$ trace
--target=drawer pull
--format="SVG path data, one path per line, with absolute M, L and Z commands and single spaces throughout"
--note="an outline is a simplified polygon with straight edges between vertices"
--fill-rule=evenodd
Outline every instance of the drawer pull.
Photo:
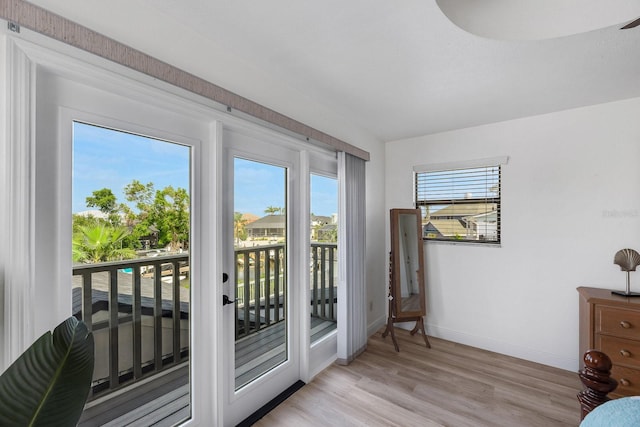
M 631 323 L 623 320 L 623 321 L 620 322 L 620 326 L 623 328 L 627 329 L 631 328 Z
M 628 386 L 630 385 L 630 381 L 624 378 L 621 378 L 619 381 L 620 385 L 624 386 Z
M 624 357 L 630 357 L 631 355 L 631 354 L 628 350 L 622 349 L 621 351 L 620 349 L 620 354 Z

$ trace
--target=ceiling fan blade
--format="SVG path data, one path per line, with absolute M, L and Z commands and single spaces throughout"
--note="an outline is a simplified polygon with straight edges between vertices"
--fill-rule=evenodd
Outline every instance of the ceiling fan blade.
M 620 30 L 633 28 L 639 25 L 640 25 L 640 18 L 637 19 L 631 22 L 620 28 Z

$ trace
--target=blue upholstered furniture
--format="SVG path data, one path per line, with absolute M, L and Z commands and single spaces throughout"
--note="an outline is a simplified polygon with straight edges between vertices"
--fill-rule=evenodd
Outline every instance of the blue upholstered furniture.
M 640 396 L 632 396 L 609 401 L 597 407 L 586 416 L 579 427 L 640 427 Z

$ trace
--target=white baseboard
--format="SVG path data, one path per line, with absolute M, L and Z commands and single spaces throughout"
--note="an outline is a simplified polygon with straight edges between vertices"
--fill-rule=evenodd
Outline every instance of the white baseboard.
M 386 316 L 382 316 L 370 323 L 367 328 L 367 336 L 369 337 L 376 333 L 381 328 L 386 324 Z
M 498 353 L 555 367 L 573 372 L 577 372 L 579 368 L 579 362 L 578 357 L 567 357 L 528 347 L 516 345 L 512 343 L 481 336 L 472 335 L 426 323 L 425 327 L 428 335 L 454 342 Z M 379 331 L 386 323 L 386 317 L 383 316 L 370 323 L 368 327 L 368 337 Z M 405 323 L 398 323 L 394 326 L 405 329 L 410 330 L 415 326 L 414 322 L 409 322 Z
M 526 360 L 566 370 L 573 372 L 577 372 L 579 368 L 579 361 L 576 353 L 576 358 L 571 358 L 527 347 L 515 345 L 511 343 L 497 340 L 486 337 L 472 335 L 426 323 L 427 335 L 454 342 Z

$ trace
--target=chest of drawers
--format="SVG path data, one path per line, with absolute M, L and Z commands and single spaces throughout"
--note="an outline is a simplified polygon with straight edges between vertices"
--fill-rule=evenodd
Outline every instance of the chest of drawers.
M 610 357 L 613 364 L 612 371 L 612 377 L 619 381 L 618 387 L 610 396 L 615 397 L 640 395 L 640 298 L 629 298 L 610 294 L 612 290 L 599 288 L 579 287 L 578 291 L 580 296 L 579 308 L 580 324 L 580 362 L 585 351 L 589 349 L 596 349 L 604 352 Z

